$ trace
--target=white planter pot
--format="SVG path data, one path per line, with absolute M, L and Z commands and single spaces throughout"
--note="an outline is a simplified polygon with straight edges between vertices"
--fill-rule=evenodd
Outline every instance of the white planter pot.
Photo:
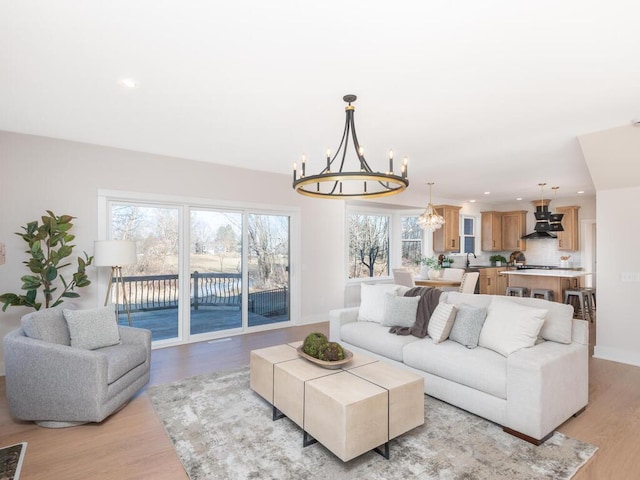
M 429 278 L 428 276 L 429 274 L 429 267 L 425 265 L 423 265 L 422 267 L 421 265 L 420 276 L 420 277 L 424 279 Z
M 433 270 L 429 270 L 428 275 L 429 279 L 433 280 L 437 280 L 441 278 L 443 273 L 441 269 L 439 270 L 435 270 L 431 269 Z

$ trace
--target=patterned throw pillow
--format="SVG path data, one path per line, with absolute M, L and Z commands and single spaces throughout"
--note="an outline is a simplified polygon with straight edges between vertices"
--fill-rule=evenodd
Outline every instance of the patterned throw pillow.
M 449 335 L 449 339 L 470 348 L 474 348 L 478 346 L 479 337 L 487 315 L 487 308 L 476 307 L 466 304 L 458 304 L 457 311 L 453 326 Z
M 411 327 L 415 323 L 418 304 L 420 300 L 420 296 L 410 297 L 399 296 L 393 293 L 387 292 L 385 295 L 385 300 L 384 317 L 382 323 L 383 326 L 390 326 Z
M 456 312 L 456 308 L 454 305 L 440 302 L 431 316 L 428 325 L 428 334 L 432 339 L 434 344 L 440 343 L 447 339 L 449 335 L 455 319 Z
M 68 326 L 71 340 L 71 346 L 83 349 L 92 350 L 120 343 L 120 336 L 113 306 L 100 307 L 100 308 L 85 310 L 72 310 L 64 309 L 63 313 Z

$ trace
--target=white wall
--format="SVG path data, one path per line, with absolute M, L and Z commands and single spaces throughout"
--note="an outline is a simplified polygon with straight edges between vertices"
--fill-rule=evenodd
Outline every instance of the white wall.
M 610 190 L 599 190 L 597 196 L 598 221 L 597 240 L 598 263 L 597 292 L 597 344 L 593 355 L 597 357 L 640 366 L 640 311 L 638 301 L 640 297 L 640 282 L 621 282 L 622 272 L 632 272 L 640 276 L 640 254 L 638 254 L 638 238 L 640 238 L 640 187 Z
M 289 176 L 240 169 L 212 164 L 33 136 L 0 132 L 0 242 L 6 243 L 6 265 L 0 265 L 0 293 L 20 291 L 20 277 L 28 272 L 22 261 L 26 259 L 24 241 L 15 234 L 26 222 L 38 219 L 48 209 L 59 215 L 68 214 L 75 216 L 73 231 L 76 237 L 74 254 L 93 253 L 93 241 L 98 238 L 97 197 L 99 189 L 128 191 L 260 204 L 298 206 L 301 213 L 301 265 L 291 264 L 292 271 L 297 268 L 301 279 L 299 324 L 327 320 L 328 309 L 343 307 L 344 249 L 344 202 L 339 200 L 315 200 L 296 194 L 291 187 L 291 180 Z M 90 267 L 89 274 L 93 285 L 77 291 L 81 294 L 80 305 L 90 307 L 100 304 L 105 292 L 98 292 L 95 267 Z M 0 312 L 0 337 L 18 326 L 21 315 L 33 310 L 20 307 L 9 307 L 6 312 Z M 4 362 L 0 366 L 0 375 L 4 372 Z

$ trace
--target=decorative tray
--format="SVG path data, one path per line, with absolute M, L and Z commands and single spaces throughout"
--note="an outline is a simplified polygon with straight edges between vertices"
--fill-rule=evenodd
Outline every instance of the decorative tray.
M 298 354 L 303 358 L 315 364 L 324 368 L 331 369 L 337 369 L 352 360 L 353 353 L 348 350 L 343 348 L 343 350 L 345 357 L 344 359 L 335 361 L 327 361 L 318 359 L 307 354 L 302 350 L 302 346 L 299 346 L 297 349 Z

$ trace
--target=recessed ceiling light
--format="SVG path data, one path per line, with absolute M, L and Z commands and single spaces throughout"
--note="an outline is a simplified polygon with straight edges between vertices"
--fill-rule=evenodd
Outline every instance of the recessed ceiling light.
M 520 197 L 517 197 L 516 200 L 518 201 L 520 201 L 524 198 Z
M 135 79 L 129 78 L 124 78 L 119 81 L 119 82 L 121 86 L 131 89 L 136 88 L 140 85 L 138 83 Z
M 582 190 L 576 192 L 579 194 L 583 194 L 586 193 Z
M 488 195 L 492 192 L 487 191 L 486 192 L 485 190 L 484 195 Z
M 471 203 L 475 203 L 477 201 L 474 199 L 468 201 Z

